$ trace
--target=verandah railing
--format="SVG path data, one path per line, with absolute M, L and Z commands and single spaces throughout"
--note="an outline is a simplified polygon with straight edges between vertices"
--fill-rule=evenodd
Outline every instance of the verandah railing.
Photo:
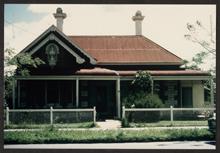
M 52 107 L 49 108 L 51 109 L 10 109 L 7 107 L 5 111 L 5 119 L 6 125 L 13 124 L 18 124 L 22 122 L 25 123 L 29 123 L 50 124 L 52 125 L 58 123 L 72 123 L 84 121 L 86 120 L 93 121 L 93 123 L 96 123 L 96 107 L 95 107 L 88 109 L 55 109 Z
M 151 117 L 154 118 L 157 116 L 157 120 L 167 120 L 171 122 L 172 124 L 175 119 L 174 117 L 176 117 L 176 120 L 180 120 L 184 118 L 185 120 L 202 119 L 208 118 L 216 109 L 217 108 L 175 108 L 172 106 L 171 106 L 168 108 L 125 108 L 125 106 L 123 106 L 122 109 L 122 118 L 124 118 L 129 117 L 128 113 L 129 114 L 130 112 L 130 117 L 132 116 L 132 117 L 134 121 L 136 116 L 136 118 L 140 117 L 144 119 L 141 121 L 148 121 Z M 134 115 L 134 113 L 138 113 L 140 114 L 139 115 Z M 141 114 L 139 112 L 141 112 L 145 113 L 145 115 L 143 114 Z M 147 116 L 146 114 L 147 113 Z

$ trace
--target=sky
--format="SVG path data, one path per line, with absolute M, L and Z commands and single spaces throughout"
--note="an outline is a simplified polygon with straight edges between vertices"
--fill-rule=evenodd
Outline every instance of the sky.
M 186 39 L 184 35 L 188 33 L 187 27 L 187 23 L 195 24 L 198 19 L 206 29 L 202 34 L 200 38 L 208 39 L 209 30 L 211 29 L 210 18 L 211 16 L 213 29 L 215 30 L 216 18 L 216 5 L 74 5 L 66 4 L 68 5 L 45 4 L 5 4 L 4 22 L 4 44 L 5 48 L 14 48 L 18 52 L 20 51 L 35 39 L 49 27 L 53 24 L 56 25 L 56 21 L 53 16 L 57 7 L 61 7 L 68 17 L 64 20 L 63 31 L 67 35 L 135 35 L 135 25 L 131 18 L 137 10 L 140 10 L 145 17 L 142 23 L 142 34 L 171 52 L 182 58 L 190 61 L 196 54 L 203 50 L 201 46 Z M 208 57 L 201 69 L 206 70 L 215 65 L 215 59 Z

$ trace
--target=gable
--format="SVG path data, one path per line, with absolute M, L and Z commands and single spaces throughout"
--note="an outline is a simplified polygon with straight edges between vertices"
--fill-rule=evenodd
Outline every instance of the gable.
M 69 52 L 69 54 L 75 58 L 77 63 L 80 64 L 85 64 L 83 63 L 88 62 L 91 64 L 95 64 L 96 62 L 96 60 L 94 59 L 82 49 L 80 47 L 68 40 L 68 37 L 67 37 L 60 31 L 54 26 L 53 25 L 50 27 L 42 34 L 37 38 L 29 45 L 20 52 L 20 53 L 24 53 L 26 52 L 31 54 L 29 55 L 32 55 L 39 51 L 40 51 L 40 49 L 50 42 L 55 42 L 61 46 L 65 49 L 65 51 Z
M 35 53 L 29 53 L 33 55 L 31 56 L 35 58 L 37 57 L 44 61 L 46 64 L 41 65 L 39 68 L 39 69 L 41 72 L 44 68 L 51 69 L 51 68 L 55 70 L 60 69 L 76 69 L 76 67 L 80 67 L 80 65 L 82 66 L 86 64 L 88 64 L 89 63 L 82 58 L 77 55 L 77 58 L 70 53 L 72 52 L 67 51 L 63 46 L 56 41 L 54 40 L 50 40 L 41 47 Z M 53 67 L 50 65 L 50 61 L 48 55 L 48 46 L 52 45 L 56 45 L 59 49 L 56 57 L 55 64 Z

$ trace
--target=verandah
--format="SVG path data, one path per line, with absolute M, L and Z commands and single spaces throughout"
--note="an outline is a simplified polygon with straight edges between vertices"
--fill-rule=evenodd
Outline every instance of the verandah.
M 99 80 L 104 82 L 108 81 L 112 81 L 114 84 L 113 89 L 114 87 L 115 96 L 113 102 L 115 102 L 116 115 L 120 118 L 121 114 L 121 90 L 123 90 L 123 82 L 126 81 L 130 81 L 135 78 L 133 77 L 129 77 L 109 76 L 31 76 L 27 77 L 18 77 L 14 80 L 13 95 L 13 108 L 19 107 L 21 103 L 21 84 L 20 86 L 21 81 L 26 81 L 30 80 L 35 81 L 40 81 L 47 82 L 44 80 L 50 81 L 54 81 L 56 80 L 61 81 L 59 86 L 58 91 L 54 92 L 55 93 L 51 92 L 51 93 L 56 95 L 57 99 L 56 103 L 61 104 L 61 100 L 62 101 L 62 105 L 66 106 L 62 108 L 69 107 L 75 108 L 82 107 L 83 105 L 83 99 L 79 96 L 81 95 L 85 95 L 89 94 L 85 92 L 83 93 L 80 92 L 82 88 L 80 86 L 80 82 L 87 81 L 95 81 Z M 195 81 L 193 82 L 204 80 L 210 80 L 210 77 L 206 76 L 154 76 L 153 78 L 154 86 L 156 86 L 156 85 L 159 80 L 164 82 L 169 81 L 183 81 L 190 82 Z M 48 83 L 44 83 L 44 94 L 41 98 L 43 97 L 44 99 L 43 101 L 47 104 L 48 100 L 48 96 L 46 91 L 48 91 L 47 84 Z M 211 97 L 210 99 L 212 105 L 213 103 L 213 87 L 211 81 L 210 82 L 211 88 L 210 93 Z M 68 95 L 67 91 L 71 91 L 67 97 L 68 97 L 65 103 L 65 98 L 63 99 L 61 95 L 62 93 L 63 92 Z M 66 85 L 70 87 L 66 87 L 64 91 L 61 91 L 64 84 L 68 84 Z M 90 106 L 85 104 L 85 100 L 84 103 L 84 107 L 88 106 Z M 57 109 L 61 106 L 57 105 Z M 183 108 L 183 105 L 178 106 Z M 195 87 L 194 91 L 195 89 L 196 91 L 196 85 Z M 62 83 L 66 81 L 66 83 Z

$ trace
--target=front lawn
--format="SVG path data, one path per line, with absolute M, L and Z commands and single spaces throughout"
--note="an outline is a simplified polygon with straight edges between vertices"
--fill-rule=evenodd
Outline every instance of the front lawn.
M 146 123 L 132 123 L 134 122 L 129 123 L 129 126 L 132 127 L 177 127 L 192 126 L 208 126 L 208 122 L 206 121 L 173 121 L 173 123 L 172 125 L 170 121 L 158 121 L 160 122 Z
M 51 127 L 51 125 L 49 124 L 12 124 L 10 125 L 4 126 L 5 129 L 42 129 Z M 90 128 L 95 127 L 94 123 L 92 122 L 86 122 L 82 123 L 76 123 L 60 124 L 53 124 L 53 127 L 58 128 Z
M 58 130 L 54 129 L 48 129 L 40 131 L 10 131 L 4 132 L 4 144 L 20 144 L 53 143 L 102 143 L 125 142 L 141 142 L 164 141 L 178 141 L 193 140 L 197 141 L 202 140 L 214 140 L 214 135 L 206 129 L 175 129 L 169 130 L 171 129 L 161 130 L 157 129 L 139 130 L 97 130 L 63 131 Z

